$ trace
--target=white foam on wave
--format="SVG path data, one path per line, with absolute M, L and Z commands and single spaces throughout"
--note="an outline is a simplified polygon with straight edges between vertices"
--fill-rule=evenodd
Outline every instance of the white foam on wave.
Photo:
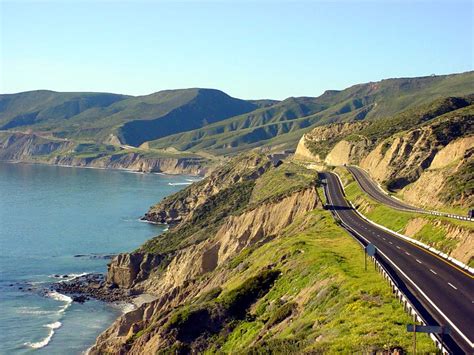
M 59 313 L 63 313 L 71 304 L 73 302 L 72 298 L 66 295 L 54 291 L 47 293 L 47 296 L 58 301 L 66 302 L 65 303 L 65 305 L 60 308 Z
M 191 185 L 192 184 L 191 182 L 187 182 L 173 183 L 169 182 L 171 183 L 168 183 L 168 185 L 173 186 L 187 185 Z
M 185 179 L 186 181 L 194 183 L 192 182 L 198 182 L 202 180 L 203 179 Z
M 56 329 L 60 328 L 62 325 L 62 323 L 58 321 L 53 323 L 50 323 L 43 326 L 49 328 L 49 332 L 47 336 L 42 340 L 38 342 L 27 342 L 23 344 L 26 346 L 36 349 L 42 348 L 48 345 L 52 338 L 54 334 Z
M 68 276 L 63 278 L 61 274 L 59 277 L 55 275 L 49 275 L 48 277 L 57 279 L 61 279 L 61 280 L 57 282 L 59 283 L 71 281 L 75 279 L 89 274 L 87 273 L 80 273 L 78 274 L 72 273 L 66 275 Z

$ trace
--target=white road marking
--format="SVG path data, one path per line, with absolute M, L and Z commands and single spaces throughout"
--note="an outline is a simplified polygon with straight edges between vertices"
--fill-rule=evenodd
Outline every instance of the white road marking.
M 383 240 L 385 240 L 387 239 L 383 237 Z
M 394 243 L 390 242 L 388 243 L 392 244 Z
M 452 288 L 457 290 L 457 287 L 456 287 L 450 283 L 448 281 L 448 283 Z
M 437 274 L 434 270 L 430 269 L 430 270 L 433 274 L 437 275 Z
M 410 255 L 410 253 L 406 252 L 405 253 L 406 255 Z
M 416 259 L 417 262 L 421 264 L 423 263 L 419 260 L 417 259 Z

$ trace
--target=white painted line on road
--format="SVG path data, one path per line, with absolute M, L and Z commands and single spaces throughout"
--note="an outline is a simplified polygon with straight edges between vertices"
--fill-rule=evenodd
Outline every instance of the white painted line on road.
M 421 264 L 423 263 L 419 260 L 417 259 L 416 259 L 417 262 Z
M 416 283 L 412 280 L 385 254 L 381 251 L 377 251 L 391 264 L 408 280 L 433 307 L 437 311 L 445 318 L 448 322 L 461 336 L 467 342 L 469 346 L 474 347 L 474 343 L 463 333 L 460 330 L 441 310 L 421 289 Z
M 383 240 L 385 240 L 387 239 L 383 237 Z
M 437 274 L 434 270 L 430 269 L 430 270 L 433 274 L 437 275 Z
M 397 249 L 402 249 L 398 246 L 396 246 Z
M 394 243 L 390 242 L 388 243 L 392 244 Z
M 410 253 L 406 252 L 405 253 L 406 255 L 410 255 Z
M 449 285 L 453 288 L 457 290 L 457 287 L 456 287 L 450 283 L 448 282 Z

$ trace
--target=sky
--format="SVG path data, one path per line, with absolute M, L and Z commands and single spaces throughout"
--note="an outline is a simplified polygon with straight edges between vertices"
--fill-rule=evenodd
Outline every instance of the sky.
M 142 95 L 166 89 L 196 87 L 217 88 L 235 97 L 247 99 L 271 98 L 280 99 L 292 96 L 317 96 L 329 89 L 343 89 L 355 84 L 395 77 L 406 77 L 445 74 L 473 70 L 474 46 L 474 5 L 472 0 L 416 1 L 407 0 L 391 1 L 358 1 L 354 0 L 312 1 L 191 1 L 107 1 L 16 1 L 0 0 L 0 94 L 40 89 L 60 91 L 90 91 Z

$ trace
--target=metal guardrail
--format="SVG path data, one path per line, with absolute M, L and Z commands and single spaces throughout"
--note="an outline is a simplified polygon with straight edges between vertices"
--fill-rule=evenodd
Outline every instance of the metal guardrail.
M 440 216 L 473 222 L 474 222 L 474 218 L 471 218 L 464 216 L 437 211 L 432 210 L 428 210 L 413 206 L 413 209 L 406 209 L 398 207 L 391 206 L 389 207 L 408 212 L 413 212 Z M 378 182 L 374 181 L 377 185 L 380 191 L 391 198 L 396 199 L 401 202 L 408 205 L 405 201 L 403 201 L 396 197 L 390 194 L 382 188 L 382 187 Z M 365 172 L 370 178 L 370 174 L 364 169 L 360 167 L 352 165 L 352 166 Z M 357 180 L 357 178 L 353 177 Z
M 365 220 L 379 228 L 380 228 L 403 239 L 419 246 L 447 260 L 466 271 L 473 275 L 474 275 L 474 268 L 470 267 L 462 262 L 437 249 L 418 240 L 409 237 L 399 233 L 392 230 L 369 219 L 356 209 L 352 202 L 346 199 L 346 200 L 358 215 Z M 340 177 L 338 174 L 334 173 L 337 177 L 342 188 L 342 191 L 345 197 L 344 186 Z
M 427 326 L 427 322 L 409 299 L 398 286 L 390 273 L 382 264 L 378 259 L 381 256 L 376 255 L 371 257 L 374 262 L 376 268 L 389 283 L 392 289 L 392 291 L 396 296 L 400 303 L 404 305 L 404 310 L 413 317 L 415 322 L 419 322 Z M 367 239 L 355 231 L 343 222 L 335 212 L 331 210 L 331 213 L 335 219 L 363 248 L 370 242 Z M 429 334 L 430 337 L 442 354 L 450 354 L 451 352 L 444 346 L 442 341 L 437 334 Z M 327 204 L 329 202 L 326 190 L 327 182 L 325 182 L 323 190 Z M 348 201 L 357 213 L 360 214 L 349 201 Z M 344 192 L 343 186 L 338 175 L 336 174 L 340 182 Z

